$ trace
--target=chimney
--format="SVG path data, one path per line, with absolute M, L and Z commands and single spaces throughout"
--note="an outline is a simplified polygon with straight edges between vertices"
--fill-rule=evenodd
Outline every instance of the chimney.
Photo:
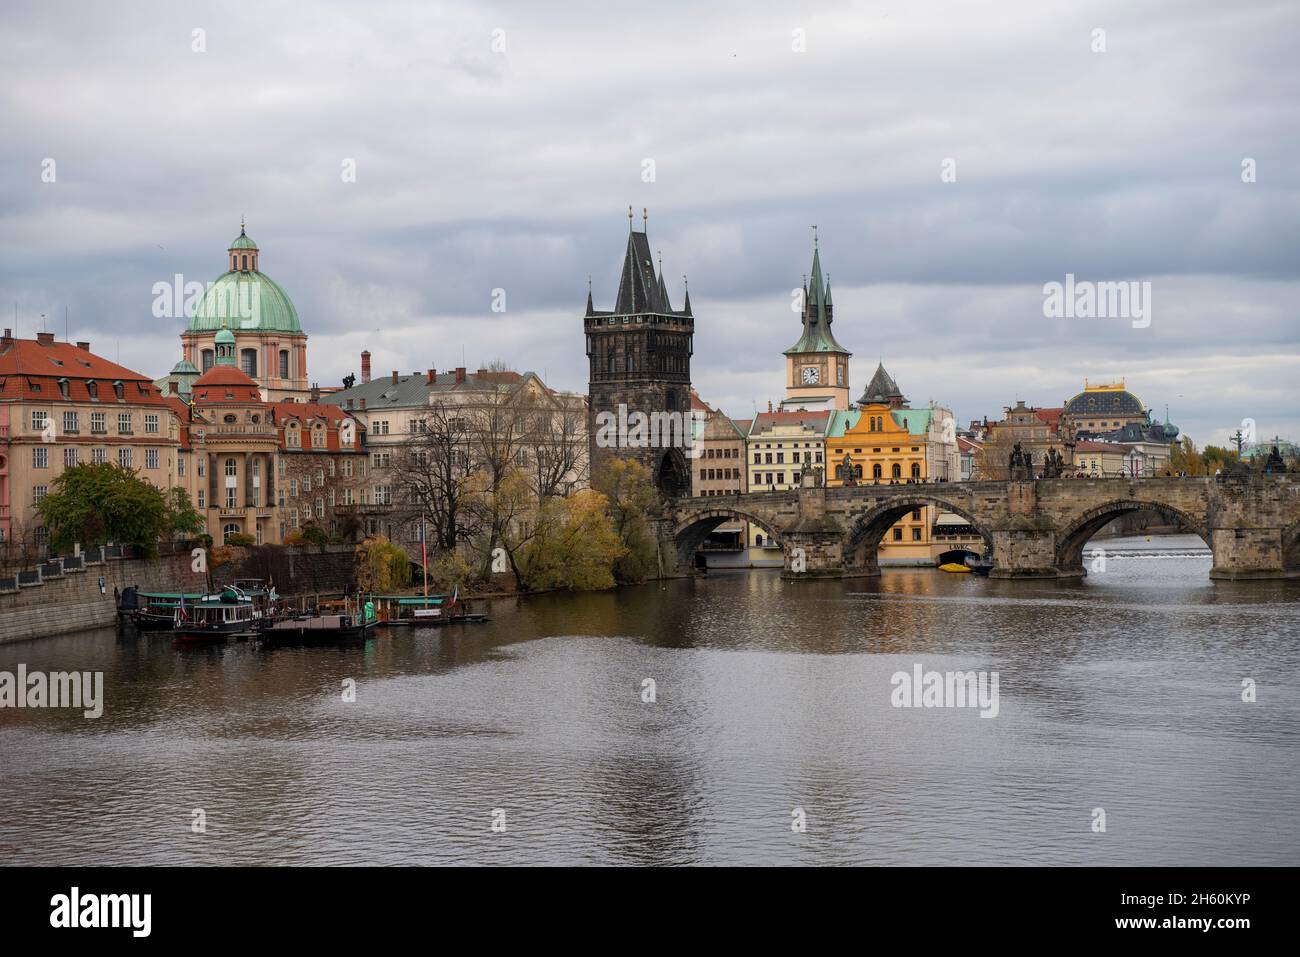
M 4 328 L 3 335 L 0 339 L 5 346 L 11 345 L 13 343 L 14 339 L 11 328 Z
M 370 352 L 367 350 L 361 352 L 361 381 L 363 384 L 371 381 L 371 373 Z
M 318 384 L 313 383 L 310 390 L 310 401 L 313 403 L 319 403 L 321 394 L 320 388 Z
M 78 341 L 76 344 L 77 348 L 90 353 L 90 343 L 85 341 Z
M 397 370 L 393 370 L 391 374 L 391 381 L 393 385 L 397 385 L 399 382 L 399 373 Z
M 54 333 L 46 332 L 38 332 L 36 336 L 38 343 L 47 345 L 54 343 L 55 339 Z
M 360 405 L 360 410 L 366 410 L 366 401 L 365 397 L 360 397 L 359 401 Z
M 772 407 L 772 403 L 770 399 L 769 399 L 767 403 L 767 410 L 769 414 L 773 411 Z
M 465 367 L 457 367 L 455 370 L 455 379 L 456 383 L 464 383 L 466 376 L 466 371 Z
M 430 368 L 427 372 L 427 384 L 432 385 L 435 383 L 436 377 L 436 369 Z

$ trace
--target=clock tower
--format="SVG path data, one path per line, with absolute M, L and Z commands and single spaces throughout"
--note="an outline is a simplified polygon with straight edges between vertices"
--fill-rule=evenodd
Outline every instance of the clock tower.
M 829 280 L 824 281 L 819 258 L 818 243 L 814 233 L 814 254 L 810 279 L 803 291 L 802 336 L 794 346 L 786 350 L 786 398 L 780 403 L 783 410 L 846 410 L 850 407 L 849 360 L 851 354 L 836 341 L 831 330 L 833 306 Z

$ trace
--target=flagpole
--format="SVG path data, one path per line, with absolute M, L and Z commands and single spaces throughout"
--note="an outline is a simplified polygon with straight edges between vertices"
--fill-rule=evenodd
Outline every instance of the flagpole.
M 422 561 L 423 573 L 423 587 L 424 597 L 428 599 L 428 580 L 427 557 L 427 537 L 425 521 L 425 517 L 422 512 L 421 527 Z

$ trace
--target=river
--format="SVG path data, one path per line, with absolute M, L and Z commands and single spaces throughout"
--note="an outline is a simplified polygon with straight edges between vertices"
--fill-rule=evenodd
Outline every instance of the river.
M 0 709 L 0 855 L 10 864 L 409 864 L 490 863 L 1300 865 L 1300 582 L 1213 583 L 1204 547 L 1194 539 L 1097 541 L 1107 560 L 1083 581 L 1007 582 L 919 569 L 887 570 L 877 579 L 791 584 L 772 571 L 739 571 L 595 594 L 558 594 L 480 603 L 491 624 L 396 632 L 338 647 L 263 648 L 256 640 L 194 650 L 175 647 L 169 637 L 120 635 L 111 629 L 0 646 L 0 669 L 104 671 L 105 713 L 96 720 L 70 710 Z M 929 670 L 998 672 L 998 709 L 893 707 L 894 673 Z M 1242 701 L 1244 679 L 1255 682 L 1256 701 Z

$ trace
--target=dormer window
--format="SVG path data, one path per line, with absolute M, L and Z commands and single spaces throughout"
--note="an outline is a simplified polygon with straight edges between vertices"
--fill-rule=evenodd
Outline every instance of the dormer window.
M 97 382 L 93 380 L 87 380 L 86 387 L 90 398 L 97 401 L 98 397 L 98 389 Z
M 123 381 L 117 380 L 113 382 L 113 387 L 116 398 L 120 401 L 124 399 L 124 386 Z
M 62 398 L 66 400 L 70 398 L 69 385 L 69 380 L 66 378 L 59 378 L 58 383 Z

